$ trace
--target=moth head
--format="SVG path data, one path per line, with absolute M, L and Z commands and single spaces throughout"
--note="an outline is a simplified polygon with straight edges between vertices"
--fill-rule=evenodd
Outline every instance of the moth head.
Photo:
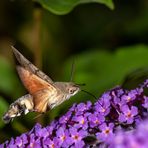
M 65 89 L 66 89 L 67 95 L 68 93 L 71 97 L 72 96 L 79 92 L 80 91 L 80 87 L 74 83 L 73 82 L 69 82 L 68 84 L 67 82 L 67 85 Z
M 68 98 L 72 96 L 73 96 L 80 91 L 80 86 L 72 82 L 56 82 L 56 85 L 66 94 Z

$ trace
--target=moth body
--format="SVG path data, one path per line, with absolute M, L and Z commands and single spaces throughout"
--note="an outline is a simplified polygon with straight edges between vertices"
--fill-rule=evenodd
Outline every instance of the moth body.
M 80 91 L 80 87 L 74 83 L 72 82 L 55 82 L 49 77 L 44 73 L 41 71 L 34 65 L 21 54 L 18 50 L 13 47 L 12 47 L 14 54 L 16 58 L 20 64 L 17 68 L 18 73 L 21 80 L 23 84 L 29 93 L 30 94 L 25 95 L 18 99 L 13 103 L 10 106 L 7 112 L 3 115 L 3 120 L 7 123 L 13 119 L 13 118 L 23 115 L 21 114 L 26 114 L 33 111 L 33 112 L 44 113 L 50 110 L 59 105 L 66 100 L 73 96 Z

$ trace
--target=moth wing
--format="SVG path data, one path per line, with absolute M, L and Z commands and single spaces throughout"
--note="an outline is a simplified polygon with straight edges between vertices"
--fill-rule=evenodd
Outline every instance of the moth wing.
M 13 50 L 13 52 L 16 58 L 20 64 L 20 65 L 26 69 L 28 69 L 28 70 L 36 75 L 42 79 L 48 82 L 49 83 L 53 83 L 52 79 L 40 70 L 27 59 L 15 48 L 12 46 L 11 46 Z
M 47 82 L 43 80 L 39 77 L 27 70 L 23 67 L 18 66 L 17 69 L 19 75 L 21 80 L 23 83 L 25 87 L 33 97 L 34 107 L 35 111 L 40 112 L 45 112 L 47 108 L 48 101 L 51 96 L 52 95 L 58 92 L 57 91 L 57 90 L 53 84 L 47 83 Z
M 51 96 L 51 94 L 49 90 L 47 89 L 45 89 L 37 92 L 33 95 L 34 97 L 34 111 L 42 113 L 46 112 L 49 108 L 48 103 Z

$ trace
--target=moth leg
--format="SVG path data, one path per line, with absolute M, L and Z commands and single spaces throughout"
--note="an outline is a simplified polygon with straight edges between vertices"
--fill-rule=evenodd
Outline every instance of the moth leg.
M 56 105 L 56 103 L 53 103 L 48 105 L 48 109 L 53 109 Z

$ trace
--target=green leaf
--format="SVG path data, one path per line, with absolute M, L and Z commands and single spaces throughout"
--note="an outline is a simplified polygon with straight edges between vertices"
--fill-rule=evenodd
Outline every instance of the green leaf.
M 4 125 L 4 121 L 2 121 L 2 117 L 4 113 L 8 108 L 8 104 L 0 95 L 0 127 L 1 129 Z
M 112 1 L 113 0 L 34 0 L 40 3 L 44 8 L 52 12 L 53 13 L 60 15 L 63 15 L 68 13 L 75 7 L 80 4 L 89 3 L 100 3 L 105 5 L 111 9 L 114 9 L 114 5 Z

